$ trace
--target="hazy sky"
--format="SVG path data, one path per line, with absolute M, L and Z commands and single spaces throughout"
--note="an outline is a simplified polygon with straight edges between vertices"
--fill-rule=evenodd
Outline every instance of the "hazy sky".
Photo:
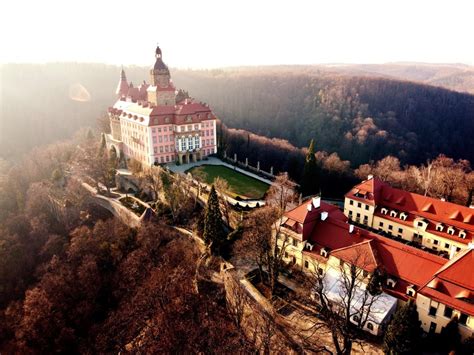
M 342 1 L 338 0 L 313 1 L 205 0 L 106 1 L 102 0 L 53 1 L 47 0 L 4 0 L 0 6 L 0 62 L 92 61 L 119 64 L 150 65 L 153 61 L 153 52 L 157 42 L 162 48 L 165 62 L 172 67 L 208 67 L 271 64 L 356 63 L 379 63 L 395 61 L 450 62 L 474 64 L 474 1 L 382 0 L 371 1 L 359 0 Z

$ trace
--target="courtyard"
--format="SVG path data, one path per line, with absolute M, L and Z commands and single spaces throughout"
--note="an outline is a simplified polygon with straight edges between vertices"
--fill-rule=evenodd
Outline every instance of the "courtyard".
M 264 195 L 270 186 L 266 183 L 232 169 L 223 165 L 208 165 L 195 166 L 185 172 L 187 173 L 191 173 L 194 178 L 207 184 L 211 185 L 215 178 L 219 177 L 227 181 L 229 188 L 228 194 L 232 197 L 236 197 L 239 196 L 243 198 L 254 199 L 262 199 Z

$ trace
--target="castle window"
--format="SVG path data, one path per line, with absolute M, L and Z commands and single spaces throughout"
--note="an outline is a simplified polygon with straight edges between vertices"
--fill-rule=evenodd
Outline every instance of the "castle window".
M 374 329 L 373 323 L 369 322 L 367 322 L 366 325 L 367 329 L 371 330 L 372 332 Z

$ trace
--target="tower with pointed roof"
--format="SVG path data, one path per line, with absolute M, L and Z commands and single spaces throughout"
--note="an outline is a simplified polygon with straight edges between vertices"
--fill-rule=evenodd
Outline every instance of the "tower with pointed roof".
M 147 88 L 148 96 L 148 101 L 156 105 L 163 106 L 174 106 L 176 103 L 176 89 L 173 85 L 168 67 L 163 61 L 162 56 L 162 51 L 158 45 L 155 51 L 155 64 L 150 70 L 151 85 Z
M 125 72 L 123 68 L 122 67 L 121 73 L 120 80 L 117 87 L 116 92 L 116 94 L 119 98 L 126 97 L 129 89 L 129 85 L 127 81 Z

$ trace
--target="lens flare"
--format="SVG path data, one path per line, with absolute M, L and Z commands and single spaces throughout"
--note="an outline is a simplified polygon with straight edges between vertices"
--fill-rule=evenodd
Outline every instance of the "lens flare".
M 71 85 L 69 89 L 69 98 L 72 100 L 80 102 L 86 102 L 90 101 L 91 97 L 90 93 L 88 91 L 84 86 L 79 83 L 78 83 Z

